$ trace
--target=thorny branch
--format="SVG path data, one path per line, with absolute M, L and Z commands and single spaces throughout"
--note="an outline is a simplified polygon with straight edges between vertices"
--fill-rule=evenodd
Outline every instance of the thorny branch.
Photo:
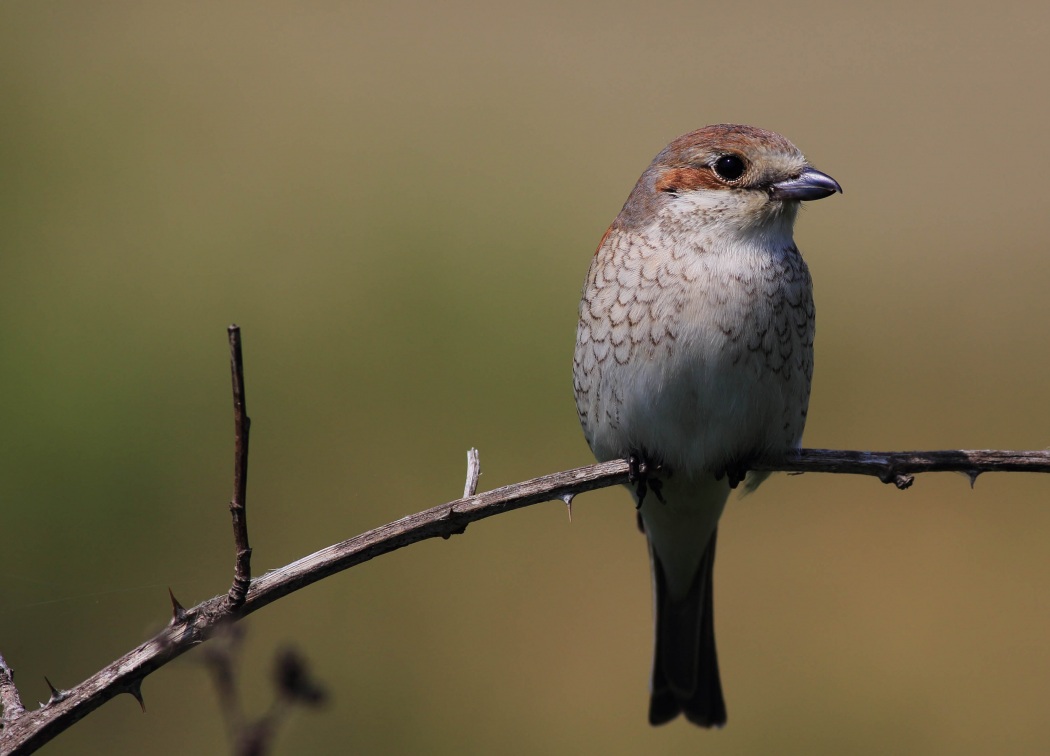
M 748 466 L 750 470 L 766 472 L 859 474 L 873 476 L 885 483 L 893 483 L 900 491 L 909 488 L 914 481 L 914 474 L 929 472 L 958 472 L 968 475 L 972 487 L 979 475 L 986 472 L 1027 472 L 1050 473 L 1050 451 L 962 450 L 883 452 L 818 449 L 801 449 L 779 460 L 760 461 Z
M 627 483 L 633 467 L 628 460 L 616 460 L 560 472 L 478 494 L 474 492 L 477 471 L 474 457 L 468 457 L 467 489 L 472 495 L 416 513 L 326 548 L 251 581 L 240 605 L 231 599 L 238 581 L 230 591 L 185 610 L 172 596 L 172 619 L 165 629 L 70 690 L 62 691 L 39 709 L 28 713 L 22 709 L 11 671 L 0 658 L 0 702 L 4 707 L 0 744 L 1 754 L 31 753 L 114 696 L 128 692 L 141 701 L 140 684 L 147 675 L 214 635 L 217 630 L 283 597 L 348 568 L 419 541 L 461 533 L 472 522 L 544 501 L 569 501 L 579 493 Z M 981 473 L 995 471 L 1050 473 L 1050 451 L 996 451 L 872 452 L 804 449 L 778 460 L 759 460 L 746 465 L 748 469 L 766 472 L 819 472 L 870 475 L 903 489 L 911 485 L 915 473 L 940 471 L 962 472 L 974 480 Z M 247 452 L 247 416 L 243 412 L 243 377 L 235 368 L 235 394 L 240 380 L 240 401 L 235 400 L 238 423 L 237 483 L 234 498 L 242 504 Z M 232 503 L 236 534 L 243 532 L 244 542 L 238 541 L 238 569 L 247 574 L 247 535 Z M 730 477 L 736 479 L 744 470 L 736 469 Z

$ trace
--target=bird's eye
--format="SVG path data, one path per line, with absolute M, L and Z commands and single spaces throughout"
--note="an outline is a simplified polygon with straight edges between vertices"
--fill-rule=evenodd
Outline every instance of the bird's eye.
M 713 169 L 718 176 L 726 181 L 734 181 L 740 178 L 746 170 L 746 165 L 743 159 L 736 155 L 732 154 L 727 154 L 718 158 L 713 165 Z

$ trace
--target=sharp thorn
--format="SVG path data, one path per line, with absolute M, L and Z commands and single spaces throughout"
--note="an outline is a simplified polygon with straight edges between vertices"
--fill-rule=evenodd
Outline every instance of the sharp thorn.
M 176 598 L 169 586 L 168 590 L 172 608 L 172 616 L 171 625 L 182 621 L 186 619 L 187 614 L 186 610 Z
M 971 470 L 966 473 L 969 479 L 971 489 L 974 489 L 976 481 L 978 477 L 982 471 L 976 470 Z
M 559 496 L 559 497 L 567 507 L 568 515 L 570 524 L 572 521 L 572 507 L 573 501 L 575 494 L 571 493 L 566 493 Z
M 141 691 L 141 679 L 129 687 L 127 692 L 134 697 L 139 704 L 142 713 L 146 713 L 146 708 Z
M 57 689 L 46 676 L 44 678 L 50 690 L 50 697 L 46 704 L 42 702 L 41 706 L 50 706 L 58 703 L 64 700 L 69 696 L 69 692 L 67 691 Z

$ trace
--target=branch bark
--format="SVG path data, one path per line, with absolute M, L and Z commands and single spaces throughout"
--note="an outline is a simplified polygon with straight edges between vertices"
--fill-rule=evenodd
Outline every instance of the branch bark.
M 0 654 L 0 706 L 3 710 L 0 720 L 0 725 L 6 728 L 7 724 L 22 716 L 26 712 L 14 681 L 14 673 Z
M 985 472 L 1050 472 L 1050 451 L 961 450 L 876 452 L 818 449 L 801 449 L 779 460 L 761 461 L 749 466 L 751 470 L 768 472 L 857 474 L 875 476 L 885 483 L 894 483 L 901 491 L 911 486 L 915 474 L 926 472 L 959 472 L 968 475 L 972 487 L 979 475 Z

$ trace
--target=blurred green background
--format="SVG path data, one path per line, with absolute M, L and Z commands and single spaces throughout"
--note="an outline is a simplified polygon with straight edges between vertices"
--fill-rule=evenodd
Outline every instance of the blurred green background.
M 43 675 L 69 688 L 156 631 L 168 619 L 167 585 L 188 605 L 226 590 L 233 568 L 228 512 L 233 444 L 225 325 L 243 326 L 253 428 L 249 512 L 256 574 L 331 543 L 460 495 L 468 447 L 481 449 L 484 489 L 591 462 L 574 414 L 570 370 L 578 295 L 593 250 L 641 171 L 671 137 L 711 122 L 749 122 L 782 132 L 845 186 L 846 194 L 805 208 L 796 236 L 817 282 L 817 365 L 806 445 L 845 448 L 1045 448 L 1050 442 L 1050 267 L 1047 236 L 1050 6 L 1045 3 L 742 4 L 687 2 L 86 3 L 7 1 L 0 11 L 0 643 L 28 702 L 47 699 Z M 559 502 L 473 524 L 464 536 L 416 545 L 327 580 L 252 616 L 240 680 L 253 713 L 269 704 L 269 662 L 280 643 L 295 642 L 332 692 L 326 711 L 298 713 L 279 735 L 279 753 L 909 753 L 1045 752 L 1050 746 L 1050 479 L 1003 474 L 982 476 L 973 492 L 962 475 L 922 476 L 906 494 L 862 477 L 778 476 L 727 510 L 719 542 L 717 633 L 731 723 L 721 733 L 645 724 L 651 633 L 647 559 L 626 492 L 612 489 L 578 498 L 571 526 Z M 49 744 L 49 754 L 225 753 L 226 743 L 211 684 L 195 651 L 145 681 L 146 716 L 124 695 Z

